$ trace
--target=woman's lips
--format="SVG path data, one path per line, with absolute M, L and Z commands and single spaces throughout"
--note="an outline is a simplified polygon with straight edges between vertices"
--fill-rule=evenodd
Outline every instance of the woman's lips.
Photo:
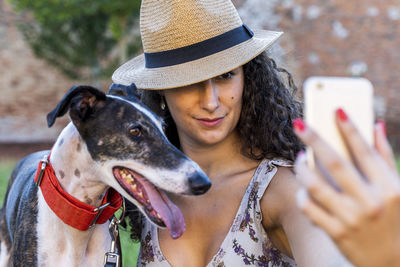
M 223 121 L 224 117 L 219 117 L 221 118 L 214 118 L 216 119 L 208 118 L 203 118 L 197 119 L 198 122 L 203 125 L 209 127 L 214 127 L 218 125 Z

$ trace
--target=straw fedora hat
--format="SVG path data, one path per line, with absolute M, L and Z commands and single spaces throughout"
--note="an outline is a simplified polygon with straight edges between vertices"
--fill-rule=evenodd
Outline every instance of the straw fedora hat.
M 252 31 L 243 23 L 234 6 L 230 0 L 142 0 L 140 15 L 140 29 L 144 52 L 145 53 L 132 59 L 121 66 L 115 71 L 112 77 L 114 83 L 129 85 L 134 82 L 139 89 L 152 89 L 159 90 L 180 87 L 203 81 L 230 71 L 246 63 L 264 51 L 281 36 L 282 32 L 259 30 Z

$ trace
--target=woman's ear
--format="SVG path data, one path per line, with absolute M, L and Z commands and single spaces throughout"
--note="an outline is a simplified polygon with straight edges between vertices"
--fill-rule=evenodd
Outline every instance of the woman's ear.
M 167 107 L 165 96 L 165 94 L 163 90 L 157 90 L 157 93 L 159 97 L 159 101 L 160 107 L 162 112 L 164 113 Z

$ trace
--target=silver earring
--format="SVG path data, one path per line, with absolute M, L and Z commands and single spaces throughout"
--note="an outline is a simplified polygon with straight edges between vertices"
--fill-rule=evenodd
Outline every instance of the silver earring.
M 166 104 L 164 98 L 165 97 L 161 97 L 161 99 L 160 106 L 162 110 L 165 110 L 166 108 Z

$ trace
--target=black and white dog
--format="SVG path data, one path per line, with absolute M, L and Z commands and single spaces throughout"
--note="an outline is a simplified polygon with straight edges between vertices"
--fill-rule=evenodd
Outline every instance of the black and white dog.
M 205 193 L 211 185 L 209 180 L 197 164 L 193 162 L 171 144 L 164 135 L 162 121 L 137 100 L 114 95 L 107 95 L 91 86 L 76 86 L 71 88 L 54 110 L 48 114 L 47 119 L 50 128 L 56 119 L 69 111 L 71 121 L 61 133 L 51 151 L 42 151 L 29 155 L 18 164 L 11 175 L 4 204 L 0 212 L 0 266 L 103 266 L 104 255 L 110 247 L 111 239 L 107 222 L 112 214 L 121 204 L 120 194 L 139 208 L 149 220 L 161 227 L 167 227 L 172 237 L 177 238 L 183 233 L 185 226 L 181 212 L 167 197 L 163 190 L 174 193 L 194 195 Z

